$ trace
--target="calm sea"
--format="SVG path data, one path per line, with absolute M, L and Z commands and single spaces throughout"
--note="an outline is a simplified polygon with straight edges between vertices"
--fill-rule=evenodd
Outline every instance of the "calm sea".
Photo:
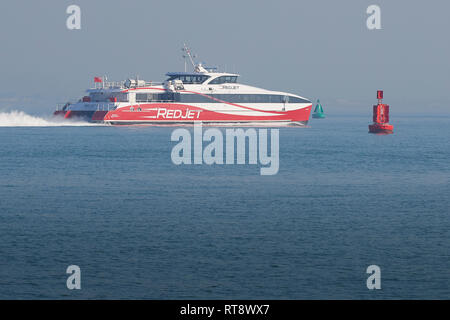
M 450 117 L 418 117 L 397 115 L 394 121 L 395 135 L 379 136 L 366 133 L 370 117 L 348 115 L 310 121 L 310 128 L 280 128 L 280 169 L 276 176 L 260 176 L 258 165 L 174 165 L 169 157 L 174 143 L 169 140 L 174 127 L 0 127 L 0 299 L 92 298 L 197 299 L 347 299 L 450 298 Z M 366 268 L 373 263 L 381 268 L 381 290 L 368 290 Z M 70 264 L 81 267 L 81 290 L 68 290 L 66 269 Z

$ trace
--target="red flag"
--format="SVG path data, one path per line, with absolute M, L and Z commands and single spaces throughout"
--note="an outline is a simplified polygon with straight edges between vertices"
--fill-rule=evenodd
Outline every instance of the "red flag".
M 102 82 L 102 78 L 100 77 L 94 77 L 94 82 L 97 83 L 101 83 Z

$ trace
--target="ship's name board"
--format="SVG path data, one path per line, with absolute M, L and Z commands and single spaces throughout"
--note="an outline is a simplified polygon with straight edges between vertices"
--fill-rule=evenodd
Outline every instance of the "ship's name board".
M 156 115 L 151 116 L 147 116 L 147 118 L 162 119 L 198 119 L 200 118 L 200 114 L 203 110 L 192 110 L 188 109 L 184 110 L 160 108 L 153 108 L 151 109 L 146 109 L 146 111 L 152 111 L 152 110 L 156 111 Z

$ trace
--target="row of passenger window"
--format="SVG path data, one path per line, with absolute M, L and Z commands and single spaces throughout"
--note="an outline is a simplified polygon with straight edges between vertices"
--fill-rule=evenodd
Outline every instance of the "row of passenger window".
M 174 101 L 174 95 L 176 94 L 169 92 L 165 92 L 163 93 L 136 93 L 136 102 L 145 102 L 164 101 Z
M 89 95 L 91 103 L 92 102 L 110 102 L 112 98 L 113 99 L 118 102 L 128 102 L 128 94 L 126 93 L 116 93 L 118 92 L 113 93 L 93 92 Z
M 310 101 L 296 97 L 283 95 L 259 94 L 210 94 L 206 95 L 194 94 L 185 94 L 167 92 L 163 93 L 136 93 L 136 102 L 143 102 L 168 101 L 187 103 L 219 103 L 223 101 L 231 103 L 310 103 Z

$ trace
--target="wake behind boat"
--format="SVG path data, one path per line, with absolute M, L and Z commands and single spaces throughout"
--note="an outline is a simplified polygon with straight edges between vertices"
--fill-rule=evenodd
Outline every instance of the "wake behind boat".
M 94 88 L 88 89 L 88 94 L 75 103 L 67 103 L 53 114 L 67 118 L 82 117 L 89 121 L 113 124 L 169 124 L 192 123 L 197 120 L 207 123 L 260 123 L 297 124 L 304 125 L 309 121 L 312 105 L 311 101 L 300 96 L 284 92 L 267 90 L 238 83 L 239 74 L 218 72 L 212 68 L 206 68 L 199 64 L 195 64 L 189 49 L 185 45 L 184 49 L 194 68 L 194 72 L 169 72 L 167 80 L 161 83 L 151 82 L 138 79 L 131 79 L 121 82 L 107 82 L 105 78 L 94 77 Z

